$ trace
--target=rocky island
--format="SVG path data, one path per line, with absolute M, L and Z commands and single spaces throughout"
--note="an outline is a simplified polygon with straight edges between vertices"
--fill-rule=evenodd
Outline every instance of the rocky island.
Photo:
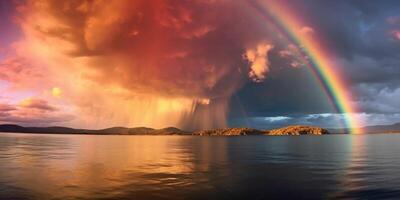
M 311 126 L 307 126 L 295 125 L 294 126 L 290 126 L 282 128 L 276 129 L 275 129 L 268 131 L 268 135 L 319 135 L 330 134 L 330 132 L 326 129 L 318 127 Z

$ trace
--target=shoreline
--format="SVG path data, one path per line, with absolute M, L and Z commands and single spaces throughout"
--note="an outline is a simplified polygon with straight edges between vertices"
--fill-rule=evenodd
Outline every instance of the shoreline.
M 77 129 L 66 127 L 26 127 L 10 124 L 0 125 L 0 133 L 15 133 L 19 134 L 21 133 L 32 134 L 79 135 L 120 135 L 159 136 L 163 135 L 180 136 L 254 136 L 252 135 L 261 136 L 282 136 L 319 135 L 355 135 L 350 133 L 346 130 L 340 129 L 332 129 L 330 130 L 315 126 L 297 125 L 293 125 L 275 129 L 267 130 L 249 128 L 245 127 L 227 128 L 193 131 L 186 131 L 173 127 L 168 127 L 160 129 L 156 129 L 145 127 L 136 127 L 132 128 L 120 127 L 114 127 L 103 129 L 94 130 L 86 129 Z M 400 134 L 400 130 L 365 130 L 367 131 L 359 135 L 372 134 Z
M 0 125 L 0 132 L 17 133 L 46 134 L 70 134 L 74 135 L 78 134 L 83 135 L 170 135 L 215 136 L 234 136 L 257 135 L 316 135 L 331 134 L 328 130 L 320 127 L 312 126 L 297 125 L 289 126 L 277 129 L 267 130 L 261 130 L 243 127 L 214 129 L 208 130 L 190 131 L 186 131 L 173 127 L 169 127 L 160 129 L 156 129 L 144 127 L 127 128 L 125 127 L 115 127 L 97 130 L 83 129 L 76 129 L 65 127 L 26 127 L 15 125 L 5 124 L 7 125 Z
M 303 136 L 320 136 L 341 135 L 373 135 L 396 134 L 400 134 L 400 131 L 396 132 L 374 132 L 358 134 L 340 133 L 334 133 L 319 135 L 308 134 L 296 135 L 271 135 L 267 134 L 249 135 L 206 135 L 184 134 L 157 134 L 159 135 L 153 134 L 119 134 L 113 133 L 109 134 L 93 133 L 48 133 L 42 132 L 44 133 L 32 132 L 4 132 L 0 131 L 0 134 L 23 134 L 44 135 L 64 135 L 95 136 L 182 136 L 187 137 L 185 136 L 204 137 L 257 137 L 265 137 L 263 136 L 270 137 L 279 137 L 286 136 L 290 137 Z

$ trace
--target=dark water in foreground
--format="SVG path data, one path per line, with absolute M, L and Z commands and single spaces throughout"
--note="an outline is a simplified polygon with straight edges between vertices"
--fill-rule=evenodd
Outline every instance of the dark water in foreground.
M 400 134 L 364 135 L 353 136 L 349 135 L 305 136 L 296 137 L 286 136 L 205 137 L 187 136 L 124 136 L 44 135 L 0 133 L 0 199 L 176 199 L 274 199 L 278 198 L 291 199 L 335 199 L 339 198 L 358 199 L 400 199 Z

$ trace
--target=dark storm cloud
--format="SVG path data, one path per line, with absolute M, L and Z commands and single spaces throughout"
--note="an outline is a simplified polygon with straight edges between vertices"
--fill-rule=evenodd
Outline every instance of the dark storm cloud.
M 236 98 L 232 98 L 232 117 L 243 115 L 239 110 L 246 110 L 246 115 L 255 116 L 270 116 L 305 113 L 310 113 L 333 112 L 329 102 L 322 89 L 319 82 L 315 79 L 307 68 L 303 67 L 299 68 L 285 67 L 282 68 L 276 67 L 271 69 L 268 77 L 264 82 L 256 84 L 250 82 L 240 91 L 236 94 Z
M 399 16 L 400 6 L 400 1 L 308 1 L 305 3 L 302 1 L 295 1 L 297 7 L 305 13 L 306 21 L 310 22 L 316 31 L 323 35 L 324 41 L 328 47 L 335 50 L 337 54 L 348 59 L 360 54 L 370 57 L 378 58 L 393 57 L 391 56 L 399 57 L 394 50 L 400 50 L 400 47 L 391 34 L 392 31 L 398 29 L 398 24 L 389 23 L 387 19 Z
M 366 121 L 379 124 L 390 123 L 400 120 L 397 114 L 400 110 L 400 1 L 347 1 L 343 0 L 337 1 L 325 1 L 309 0 L 307 1 L 289 1 L 304 20 L 322 38 L 321 42 L 332 54 L 344 73 L 345 77 L 350 83 L 347 89 L 354 94 L 356 102 L 367 117 L 364 117 Z M 276 50 L 271 52 L 271 72 L 263 84 L 249 83 L 236 94 L 237 98 L 232 100 L 231 106 L 234 111 L 231 115 L 232 124 L 251 122 L 256 126 L 284 125 L 294 123 L 302 123 L 309 124 L 310 120 L 309 115 L 299 116 L 299 113 L 331 113 L 332 109 L 315 81 L 311 81 L 312 77 L 306 75 L 306 69 L 291 68 L 288 63 L 279 59 Z M 311 123 L 319 123 L 334 126 L 331 119 L 327 116 L 313 118 Z M 261 118 L 275 116 L 291 116 L 272 122 Z M 248 120 L 237 120 L 244 116 L 249 116 Z M 244 114 L 243 110 L 249 111 Z

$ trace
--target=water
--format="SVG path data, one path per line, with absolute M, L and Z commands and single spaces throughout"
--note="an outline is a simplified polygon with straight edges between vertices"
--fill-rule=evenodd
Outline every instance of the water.
M 294 137 L 287 136 L 202 137 L 194 136 L 110 136 L 88 135 L 47 135 L 0 133 L 0 199 L 177 199 L 335 199 L 339 198 L 354 199 L 400 199 L 400 135 L 395 134 L 365 135 L 347 135 L 307 136 Z

